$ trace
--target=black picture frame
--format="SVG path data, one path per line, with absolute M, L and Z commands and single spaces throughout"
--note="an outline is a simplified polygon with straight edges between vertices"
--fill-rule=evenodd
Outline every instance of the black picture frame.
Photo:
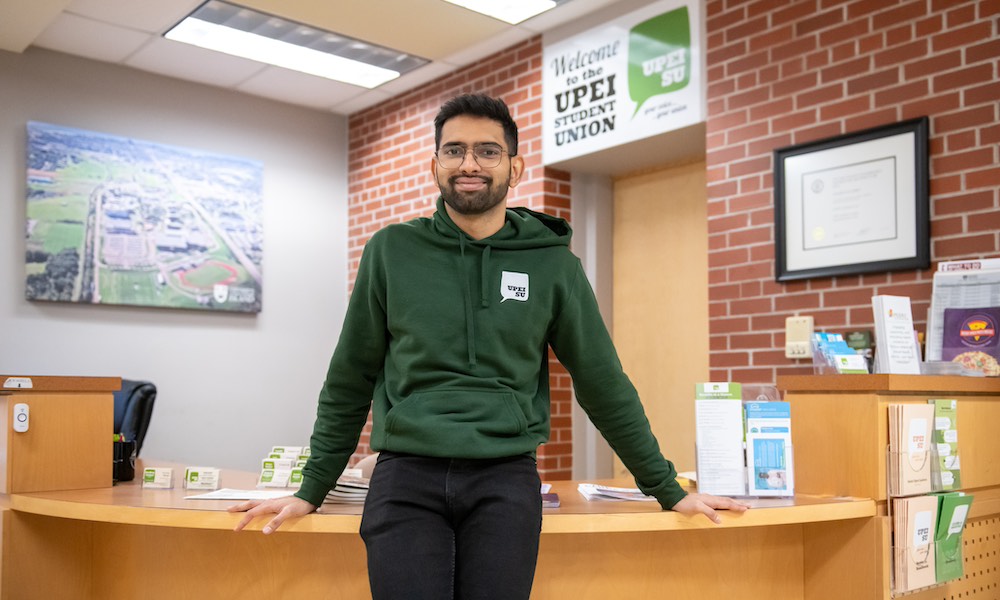
M 774 150 L 775 279 L 779 282 L 845 275 L 930 268 L 929 214 L 928 117 L 921 117 L 856 132 Z

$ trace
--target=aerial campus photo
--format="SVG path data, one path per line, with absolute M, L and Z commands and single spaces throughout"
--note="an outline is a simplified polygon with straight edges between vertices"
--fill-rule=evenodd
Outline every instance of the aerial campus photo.
M 36 300 L 249 312 L 260 312 L 262 296 L 262 165 L 257 161 L 40 122 L 27 123 L 26 298 Z

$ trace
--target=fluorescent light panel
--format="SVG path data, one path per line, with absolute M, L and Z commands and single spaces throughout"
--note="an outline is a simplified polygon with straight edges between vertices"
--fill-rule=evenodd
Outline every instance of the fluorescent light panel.
M 513 25 L 551 9 L 557 5 L 557 1 L 549 0 L 445 0 L 451 3 L 506 22 Z
M 168 39 L 272 65 L 371 89 L 396 78 L 404 73 L 426 64 L 427 60 L 352 38 L 287 20 L 218 0 L 209 0 L 164 35 Z

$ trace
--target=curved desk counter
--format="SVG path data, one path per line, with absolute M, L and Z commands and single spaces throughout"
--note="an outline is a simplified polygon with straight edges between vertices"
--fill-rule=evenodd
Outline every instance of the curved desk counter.
M 137 481 L 108 488 L 9 495 L 3 510 L 3 598 L 97 598 L 120 597 L 165 598 L 278 598 L 291 597 L 359 599 L 369 598 L 363 545 L 358 535 L 361 506 L 326 504 L 319 513 L 285 524 L 271 537 L 258 534 L 266 519 L 258 519 L 243 533 L 230 531 L 241 516 L 225 512 L 228 501 L 184 499 L 188 490 L 143 490 Z M 755 508 L 742 515 L 722 513 L 723 525 L 660 510 L 655 503 L 585 501 L 572 482 L 553 482 L 563 506 L 545 511 L 533 599 L 574 599 L 711 598 L 775 599 L 877 598 L 874 548 L 876 505 L 871 499 L 798 497 L 793 500 L 752 500 Z M 225 471 L 222 486 L 249 490 L 256 483 L 253 474 Z

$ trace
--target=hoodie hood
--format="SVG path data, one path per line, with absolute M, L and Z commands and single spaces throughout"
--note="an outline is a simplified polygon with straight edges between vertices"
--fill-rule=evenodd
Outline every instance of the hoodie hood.
M 443 198 L 439 196 L 437 203 L 437 210 L 433 218 L 433 231 L 445 237 L 454 239 L 459 247 L 460 272 L 463 279 L 463 292 L 469 365 L 474 368 L 477 363 L 474 301 L 482 308 L 488 308 L 491 304 L 488 286 L 492 249 L 505 250 L 527 250 L 557 246 L 569 246 L 572 235 L 572 231 L 567 221 L 563 219 L 521 207 L 508 208 L 504 225 L 495 234 L 481 240 L 474 240 L 457 226 L 447 212 Z M 480 252 L 479 269 L 480 290 L 471 290 L 473 278 L 465 254 L 475 251 Z

